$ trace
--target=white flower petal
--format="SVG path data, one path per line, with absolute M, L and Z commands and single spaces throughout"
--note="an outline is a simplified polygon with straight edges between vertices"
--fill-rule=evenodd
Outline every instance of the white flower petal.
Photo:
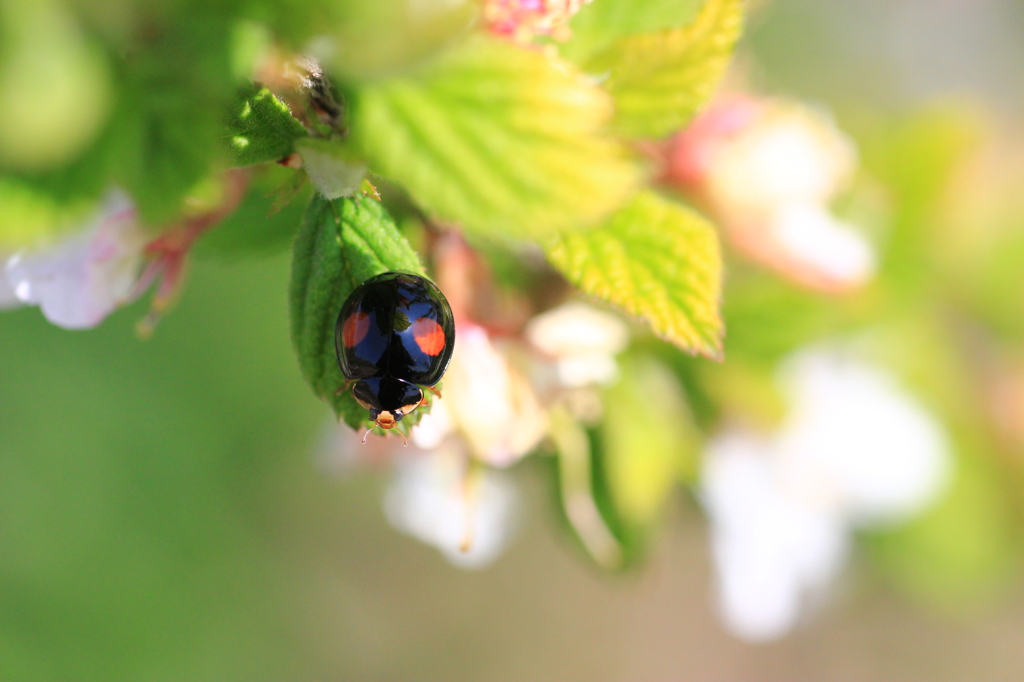
M 453 450 L 438 450 L 430 454 L 403 458 L 396 462 L 393 479 L 385 495 L 384 507 L 387 518 L 395 528 L 439 549 L 449 562 L 464 569 L 480 568 L 492 562 L 501 552 L 514 530 L 513 518 L 518 500 L 514 487 L 504 474 L 491 470 L 480 471 L 475 483 L 475 490 L 467 489 L 466 458 Z
M 10 259 L 10 255 L 6 255 L 0 254 L 0 310 L 6 310 L 16 308 L 23 305 L 23 303 L 16 294 L 14 287 L 8 281 L 6 273 L 6 268 L 7 264 Z
M 523 376 L 511 366 L 506 356 L 492 343 L 485 329 L 467 323 L 457 329 L 457 343 L 444 382 L 444 403 L 458 430 L 478 458 L 496 466 L 508 466 L 532 449 L 546 431 L 546 419 L 532 388 Z
M 719 584 L 719 607 L 728 629 L 741 638 L 757 641 L 782 636 L 796 624 L 809 601 L 823 594 L 846 561 L 853 527 L 904 522 L 933 502 L 949 481 L 951 465 L 950 445 L 940 425 L 881 369 L 846 356 L 837 348 L 805 349 L 783 364 L 779 379 L 791 399 L 791 409 L 779 431 L 772 437 L 757 437 L 730 431 L 709 442 L 701 481 L 702 499 L 710 520 L 712 547 Z
M 827 115 L 803 105 L 780 101 L 771 101 L 754 123 L 723 141 L 714 153 L 708 168 L 708 188 L 714 201 L 729 211 L 773 212 L 777 206 L 792 203 L 827 203 L 849 179 L 856 162 L 856 150 L 851 141 L 838 130 Z
M 786 634 L 797 622 L 807 601 L 820 592 L 830 583 L 844 562 L 848 549 L 848 537 L 841 518 L 829 509 L 809 505 L 788 496 L 776 479 L 774 453 L 770 442 L 739 434 L 730 434 L 714 439 L 709 445 L 702 480 L 702 499 L 710 518 L 713 555 L 719 582 L 719 609 L 726 625 L 736 636 L 752 641 L 770 640 Z
M 123 193 L 112 191 L 107 197 L 94 220 L 83 229 L 43 249 L 20 252 L 9 260 L 6 271 L 8 282 L 22 302 L 39 306 L 48 320 L 56 325 L 71 329 L 89 328 L 97 325 L 117 307 L 129 301 L 134 290 L 148 237 L 137 227 L 133 206 Z
M 788 257 L 822 277 L 844 286 L 856 286 L 869 280 L 874 275 L 876 260 L 874 249 L 854 227 L 837 219 L 822 204 L 798 203 L 783 206 L 770 218 L 769 229 L 779 246 Z
M 575 388 L 591 385 L 613 383 L 618 375 L 618 367 L 614 356 L 624 350 L 628 343 L 628 328 L 622 320 L 615 316 L 579 302 L 570 302 L 531 319 L 525 330 L 527 338 L 533 346 L 554 361 L 555 376 L 562 387 Z
M 625 349 L 628 342 L 628 329 L 620 318 L 579 302 L 570 302 L 535 317 L 527 325 L 525 332 L 530 343 L 546 354 L 556 357 L 599 354 L 613 356 Z
M 424 414 L 416 426 L 412 429 L 411 438 L 415 445 L 425 450 L 430 450 L 438 447 L 454 428 L 453 419 L 443 399 L 434 399 L 431 405 L 429 413 Z
M 833 490 L 855 523 L 898 523 L 906 520 L 932 503 L 949 481 L 952 466 L 949 441 L 938 422 L 896 384 L 894 378 L 871 365 L 846 357 L 834 350 L 809 350 L 790 359 L 781 376 L 791 395 L 793 408 L 778 436 L 777 447 L 791 483 L 802 478 L 804 483 L 795 485 L 805 490 Z
M 618 376 L 618 364 L 612 356 L 598 353 L 586 354 L 581 354 L 564 357 L 557 362 L 556 369 L 558 380 L 566 388 L 578 388 L 597 384 L 604 385 L 614 383 Z

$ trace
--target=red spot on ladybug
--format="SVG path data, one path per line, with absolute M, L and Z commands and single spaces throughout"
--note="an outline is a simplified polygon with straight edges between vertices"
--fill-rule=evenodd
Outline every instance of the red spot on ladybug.
M 446 339 L 444 331 L 438 322 L 428 317 L 421 317 L 412 323 L 412 332 L 417 345 L 421 351 L 430 356 L 437 356 L 444 350 L 446 343 Z
M 365 338 L 370 326 L 370 316 L 366 313 L 357 311 L 353 313 L 344 321 L 342 331 L 342 341 L 345 347 L 352 348 L 358 344 Z

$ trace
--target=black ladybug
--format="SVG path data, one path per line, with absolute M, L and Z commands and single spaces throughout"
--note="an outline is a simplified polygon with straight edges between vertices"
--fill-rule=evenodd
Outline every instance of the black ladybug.
M 384 429 L 391 429 L 408 414 L 424 402 L 421 386 L 432 388 L 441 378 L 447 368 L 454 347 L 455 333 L 453 316 L 449 304 L 437 286 L 425 278 L 405 272 L 386 272 L 369 279 L 355 289 L 344 303 L 336 322 L 335 336 L 337 356 L 342 373 L 352 386 L 353 395 L 358 403 L 369 411 L 369 418 Z

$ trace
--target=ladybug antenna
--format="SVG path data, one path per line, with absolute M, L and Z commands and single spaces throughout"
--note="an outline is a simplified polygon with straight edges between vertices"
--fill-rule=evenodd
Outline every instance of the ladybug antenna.
M 373 431 L 374 426 L 370 426 L 366 431 L 363 436 L 361 441 L 364 445 L 369 434 L 369 433 Z

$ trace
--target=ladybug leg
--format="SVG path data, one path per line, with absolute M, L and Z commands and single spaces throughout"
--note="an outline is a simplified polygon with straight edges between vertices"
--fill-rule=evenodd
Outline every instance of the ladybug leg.
M 436 395 L 436 397 L 440 399 L 441 398 L 441 394 L 439 390 L 434 386 L 426 386 L 427 389 Z
M 337 397 L 341 395 L 346 391 L 349 390 L 356 381 L 357 380 L 347 380 L 334 392 L 334 396 Z

